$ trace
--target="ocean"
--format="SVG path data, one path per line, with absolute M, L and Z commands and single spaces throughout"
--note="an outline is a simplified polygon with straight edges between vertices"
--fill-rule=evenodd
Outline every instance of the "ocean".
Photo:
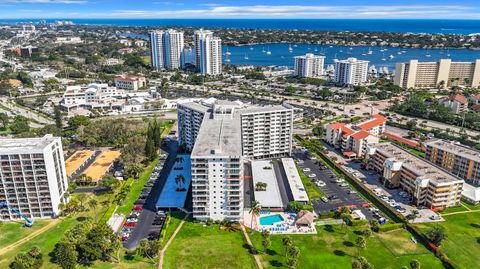
M 356 47 L 303 44 L 292 45 L 283 43 L 276 44 L 262 44 L 251 46 L 223 46 L 223 63 L 229 63 L 224 60 L 229 59 L 231 64 L 239 65 L 248 64 L 259 66 L 265 66 L 272 65 L 293 67 L 294 63 L 293 56 L 303 55 L 310 53 L 326 55 L 325 64 L 332 64 L 335 59 L 345 59 L 351 57 L 370 61 L 370 65 L 375 65 L 376 68 L 386 67 L 392 72 L 396 63 L 409 61 L 411 59 L 417 59 L 420 61 L 437 61 L 441 59 L 449 58 L 455 61 L 473 61 L 480 58 L 480 50 L 456 49 L 422 49 L 400 48 L 373 46 L 354 46 Z M 185 58 L 189 62 L 193 62 L 194 58 L 194 52 L 190 51 Z M 288 51 L 291 45 L 292 51 Z M 272 54 L 267 54 L 268 50 Z M 229 52 L 229 56 L 224 55 Z M 368 53 L 371 49 L 371 54 Z
M 396 19 L 47 19 L 47 21 L 62 20 L 70 20 L 78 24 L 97 24 L 127 26 L 148 26 L 171 27 L 175 26 L 219 28 L 223 27 L 232 28 L 284 29 L 314 30 L 355 31 L 384 32 L 397 32 L 430 33 L 461 34 L 480 33 L 480 20 L 462 20 Z M 0 19 L 0 22 L 30 21 L 35 22 L 39 19 Z

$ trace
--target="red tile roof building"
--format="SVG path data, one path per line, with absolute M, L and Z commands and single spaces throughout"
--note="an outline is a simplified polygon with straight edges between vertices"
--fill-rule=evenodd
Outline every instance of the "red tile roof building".
M 325 127 L 326 130 L 325 141 L 330 144 L 342 150 L 347 157 L 363 157 L 366 152 L 366 145 L 372 143 L 378 143 L 380 134 L 384 132 L 386 123 L 386 119 L 382 116 L 377 114 L 371 116 L 349 124 L 336 122 L 330 124 Z

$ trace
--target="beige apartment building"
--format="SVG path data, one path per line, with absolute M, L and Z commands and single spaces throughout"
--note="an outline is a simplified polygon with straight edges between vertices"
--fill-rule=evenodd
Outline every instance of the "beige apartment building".
M 462 194 L 464 181 L 443 169 L 391 143 L 369 144 L 367 159 L 369 160 L 367 167 L 381 174 L 385 185 L 392 188 L 399 187 L 409 193 L 413 198 L 413 202 L 418 206 L 425 206 L 432 209 L 441 209 L 459 205 Z
M 437 140 L 426 143 L 427 148 L 426 155 L 427 159 L 449 171 L 453 174 L 463 179 L 467 182 L 477 186 L 480 182 L 480 152 L 468 147 L 461 145 L 457 143 L 443 140 Z
M 405 88 L 442 88 L 454 86 L 480 87 L 480 58 L 473 62 L 452 62 L 451 59 L 442 59 L 438 62 L 420 62 L 417 60 L 411 60 L 405 63 L 397 63 L 394 80 L 395 85 Z

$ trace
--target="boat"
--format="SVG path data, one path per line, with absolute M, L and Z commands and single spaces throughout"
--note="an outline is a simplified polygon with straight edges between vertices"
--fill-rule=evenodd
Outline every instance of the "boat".
M 230 56 L 232 54 L 228 51 L 228 47 L 227 50 L 224 55 L 226 56 Z
M 232 61 L 228 58 L 227 57 L 224 61 L 224 62 L 229 63 Z
M 271 55 L 271 52 L 268 47 L 266 53 L 267 55 Z
M 373 52 L 369 46 L 369 49 L 367 53 L 368 55 L 372 55 L 373 53 Z
M 251 45 L 249 49 L 251 51 L 253 51 L 254 49 Z
M 246 53 L 244 57 L 243 58 L 243 59 L 248 60 L 249 58 L 247 54 Z
M 351 48 L 350 46 L 349 50 L 353 50 L 352 46 Z
M 291 52 L 293 51 L 293 49 L 291 45 L 289 45 L 288 51 Z
M 317 52 L 318 52 L 318 49 L 315 47 L 314 51 Z
M 389 57 L 391 59 L 395 58 L 393 57 L 395 56 L 391 54 Z
M 331 46 L 330 44 L 329 48 L 333 48 L 332 44 Z
M 382 61 L 386 61 L 386 59 L 384 53 L 383 54 L 381 61 L 382 59 Z
M 344 51 L 340 49 L 339 52 L 342 53 Z
M 264 46 L 262 49 L 262 53 L 265 53 L 266 52 Z
M 293 47 L 297 47 L 296 43 L 295 45 L 294 43 Z

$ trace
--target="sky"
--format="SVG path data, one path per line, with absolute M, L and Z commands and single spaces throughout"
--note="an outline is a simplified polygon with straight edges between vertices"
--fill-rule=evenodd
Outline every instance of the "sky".
M 12 19 L 59 18 L 71 19 L 90 18 L 190 18 L 222 19 L 229 18 L 235 19 L 284 18 L 333 19 L 473 19 L 480 19 L 480 0 L 397 0 L 393 1 L 385 0 L 339 0 L 329 1 L 319 0 L 315 1 L 309 0 L 294 1 L 278 0 L 234 0 L 168 0 L 164 1 L 154 0 L 19 0 L 0 0 L 0 19 Z

